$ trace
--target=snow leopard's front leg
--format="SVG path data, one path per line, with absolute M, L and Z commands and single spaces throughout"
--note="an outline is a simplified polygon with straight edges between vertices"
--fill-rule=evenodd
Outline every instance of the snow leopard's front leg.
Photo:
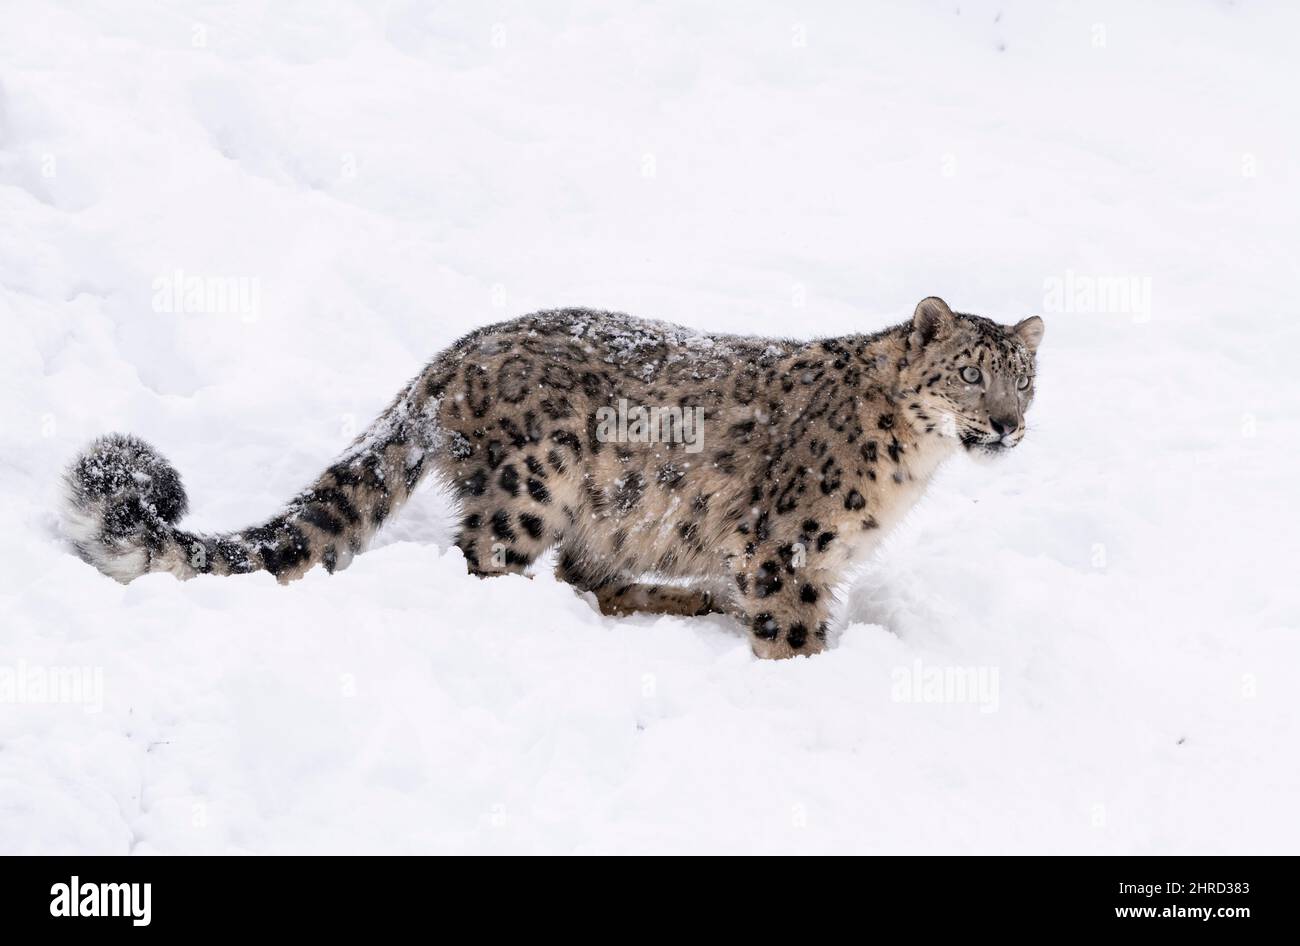
M 818 653 L 825 649 L 833 582 L 826 573 L 809 568 L 803 558 L 802 546 L 795 543 L 773 543 L 758 547 L 734 572 L 737 593 L 733 600 L 735 612 L 748 628 L 754 653 L 761 658 L 781 658 Z

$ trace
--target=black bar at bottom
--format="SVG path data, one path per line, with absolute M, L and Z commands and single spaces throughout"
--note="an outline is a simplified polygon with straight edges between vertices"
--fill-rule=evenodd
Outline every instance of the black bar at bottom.
M 664 858 L 646 864 L 633 859 L 599 869 L 579 858 L 540 869 L 535 859 L 327 858 L 209 858 L 11 857 L 0 860 L 0 911 L 6 933 L 54 933 L 71 926 L 84 933 L 222 933 L 317 929 L 332 936 L 404 929 L 421 917 L 428 921 L 453 912 L 460 922 L 481 922 L 489 935 L 512 921 L 533 935 L 559 934 L 558 923 L 620 935 L 597 917 L 621 916 L 629 931 L 735 929 L 755 922 L 792 925 L 811 911 L 870 929 L 920 923 L 917 932 L 1066 929 L 1188 932 L 1196 927 L 1228 934 L 1293 928 L 1295 862 L 1289 858 L 866 858 L 829 860 L 754 858 L 723 865 Z

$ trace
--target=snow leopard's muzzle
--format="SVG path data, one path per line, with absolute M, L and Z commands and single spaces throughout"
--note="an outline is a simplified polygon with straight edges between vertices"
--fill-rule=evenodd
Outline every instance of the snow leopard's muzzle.
M 989 418 L 989 429 L 980 429 L 972 427 L 963 428 L 960 438 L 962 445 L 971 456 L 990 458 L 1006 454 L 1022 441 L 1025 431 L 1024 421 L 1008 415 L 1005 419 L 997 418 Z

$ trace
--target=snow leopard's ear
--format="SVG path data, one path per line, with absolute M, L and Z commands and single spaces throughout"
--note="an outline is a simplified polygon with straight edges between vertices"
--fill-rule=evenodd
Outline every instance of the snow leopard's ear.
M 938 297 L 927 297 L 917 304 L 912 321 L 912 330 L 909 340 L 914 347 L 922 347 L 946 333 L 952 326 L 955 317 L 944 300 Z
M 1045 326 L 1040 316 L 1031 316 L 1021 321 L 1014 326 L 1013 333 L 1017 339 L 1023 343 L 1031 352 L 1036 350 L 1042 340 Z

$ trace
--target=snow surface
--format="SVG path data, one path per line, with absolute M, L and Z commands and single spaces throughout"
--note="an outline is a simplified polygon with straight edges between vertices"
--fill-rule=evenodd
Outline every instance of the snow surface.
M 1300 7 L 1278 3 L 1154 3 L 600 4 L 336 3 L 47 3 L 8 8 L 0 34 L 0 602 L 0 852 L 1295 852 L 1300 847 L 1296 486 L 1300 416 L 1295 89 Z M 74 557 L 54 532 L 57 474 L 92 435 L 121 428 L 154 442 L 186 478 L 195 530 L 241 527 L 266 517 L 316 475 L 434 353 L 471 327 L 547 306 L 602 306 L 709 330 L 804 335 L 870 330 L 902 320 L 928 294 L 1006 321 L 1041 312 L 1047 325 L 1029 437 L 1002 463 L 946 466 L 925 501 L 845 595 L 837 647 L 814 659 L 760 663 L 727 619 L 605 618 L 549 575 L 471 580 L 449 539 L 446 497 L 429 487 L 348 571 L 279 588 L 267 574 L 179 582 L 162 573 L 120 587 Z M 170 305 L 176 274 L 243 278 L 247 303 Z M 84 691 L 53 703 L 34 689 L 66 667 L 88 667 Z M 1139 293 L 1122 306 L 1076 296 L 1101 277 L 1134 280 Z M 968 671 L 980 690 L 929 692 L 923 685 Z

